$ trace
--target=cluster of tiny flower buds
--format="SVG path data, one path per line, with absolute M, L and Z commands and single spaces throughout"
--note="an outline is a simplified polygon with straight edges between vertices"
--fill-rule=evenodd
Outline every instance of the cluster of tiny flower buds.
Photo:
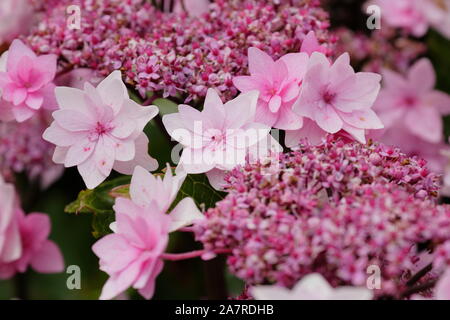
M 237 89 L 233 86 L 232 77 L 247 74 L 247 48 L 252 47 L 259 47 L 274 58 L 278 58 L 289 52 L 298 52 L 302 41 L 308 32 L 314 31 L 320 42 L 328 45 L 331 54 L 334 41 L 328 33 L 329 22 L 328 15 L 320 6 L 319 0 L 290 1 L 218 0 L 211 4 L 208 11 L 201 18 L 189 16 L 185 13 L 162 13 L 148 3 L 143 5 L 141 0 L 117 1 L 105 0 L 100 3 L 90 0 L 67 1 L 63 0 L 48 11 L 43 20 L 26 39 L 29 45 L 39 54 L 54 53 L 60 56 L 60 70 L 76 67 L 86 67 L 97 70 L 104 77 L 114 70 L 121 69 L 128 83 L 136 88 L 143 96 L 150 91 L 161 91 L 166 96 L 182 96 L 187 101 L 204 97 L 208 88 L 215 88 L 220 91 L 223 98 L 231 98 L 237 94 Z M 80 30 L 72 30 L 66 27 L 65 10 L 68 3 L 80 5 L 82 12 L 82 21 Z
M 52 157 L 54 150 L 54 146 L 48 142 L 42 139 L 42 134 L 49 124 L 46 116 L 43 112 L 26 123 L 8 122 L 0 122 L 0 174 L 6 178 L 11 177 L 15 173 L 25 173 L 30 180 L 39 182 L 43 188 L 47 187 L 59 178 L 62 174 L 64 169 L 63 166 L 56 164 L 52 161 Z
M 412 275 L 418 255 L 415 245 L 427 243 L 436 249 L 436 261 L 447 262 L 450 257 L 448 227 L 450 208 L 436 205 L 437 177 L 428 172 L 423 161 L 405 156 L 397 150 L 379 144 L 363 145 L 355 143 L 348 144 L 330 140 L 320 146 L 303 145 L 300 150 L 278 156 L 281 165 L 267 174 L 268 163 L 250 164 L 232 171 L 227 178 L 229 194 L 213 208 L 206 212 L 206 219 L 195 226 L 196 238 L 203 243 L 206 250 L 231 249 L 233 253 L 227 258 L 230 271 L 250 285 L 274 283 L 291 288 L 302 276 L 319 271 L 333 286 L 348 285 L 362 286 L 366 283 L 368 266 L 375 265 L 381 267 L 383 282 L 379 295 L 401 295 L 407 288 L 407 274 Z

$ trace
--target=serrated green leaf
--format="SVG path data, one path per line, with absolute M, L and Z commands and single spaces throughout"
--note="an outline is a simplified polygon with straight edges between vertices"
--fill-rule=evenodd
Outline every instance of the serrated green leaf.
M 93 214 L 92 226 L 93 228 L 93 234 L 96 238 L 107 234 L 111 232 L 109 228 L 110 223 L 114 221 L 115 219 L 113 208 L 114 203 L 116 198 L 112 192 L 112 190 L 118 190 L 123 193 L 124 193 L 131 180 L 130 176 L 123 176 L 118 178 L 105 182 L 93 190 L 84 190 L 80 192 L 77 199 L 73 202 L 66 206 L 65 211 L 67 213 L 78 214 Z
M 197 206 L 201 208 L 203 207 L 206 209 L 214 207 L 217 202 L 221 200 L 225 197 L 226 193 L 215 190 L 210 184 L 205 174 L 198 174 L 194 175 L 188 175 L 183 183 L 173 204 L 172 203 L 172 207 L 175 207 L 177 203 L 187 196 L 193 198 Z

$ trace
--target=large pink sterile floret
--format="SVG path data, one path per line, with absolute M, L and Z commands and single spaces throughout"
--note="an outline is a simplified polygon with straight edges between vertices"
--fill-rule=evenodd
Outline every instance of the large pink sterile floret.
M 290 53 L 283 56 L 279 60 L 275 61 L 266 53 L 257 48 L 253 47 L 248 50 L 249 68 L 251 76 L 238 76 L 233 79 L 233 83 L 240 91 L 245 92 L 255 90 L 259 91 L 259 97 L 256 112 L 255 120 L 275 128 L 293 130 L 299 129 L 303 123 L 302 117 L 294 114 L 291 107 L 300 93 L 301 84 L 308 64 L 308 55 L 305 53 Z
M 0 103 L 0 112 L 1 120 L 8 121 L 14 119 L 20 122 L 30 119 L 40 108 L 54 109 L 56 106 L 54 98 L 54 92 L 55 86 L 52 81 L 55 78 L 57 58 L 54 54 L 38 56 L 30 49 L 19 40 L 15 40 L 11 45 L 8 52 L 2 56 L 0 64 L 0 88 L 2 92 L 2 99 Z
M 401 124 L 412 134 L 430 143 L 438 143 L 443 141 L 443 124 L 442 115 L 450 114 L 450 96 L 445 93 L 435 90 L 436 78 L 435 72 L 433 66 L 429 60 L 425 58 L 415 63 L 409 70 L 405 77 L 400 74 L 386 69 L 383 71 L 384 87 L 374 105 L 374 108 L 377 112 L 387 128 L 395 127 Z
M 144 208 L 127 199 L 118 198 L 114 207 L 116 218 L 115 232 L 102 238 L 93 246 L 93 250 L 100 259 L 100 269 L 111 276 L 104 286 L 100 299 L 111 299 L 118 295 L 131 286 L 139 291 L 147 300 L 153 296 L 156 278 L 163 268 L 163 263 L 161 256 L 166 248 L 168 242 L 169 226 L 170 219 L 153 204 Z
M 324 131 L 333 134 L 343 130 L 347 132 L 360 142 L 365 142 L 365 130 L 383 128 L 383 124 L 371 108 L 379 92 L 381 76 L 374 73 L 362 72 L 356 73 L 350 64 L 350 59 L 348 53 L 342 54 L 332 65 L 324 54 L 315 51 L 311 56 L 303 84 L 302 91 L 298 100 L 294 105 L 293 110 L 299 114 L 312 120 Z
M 122 81 L 120 71 L 115 71 L 104 80 L 95 88 L 87 82 L 83 90 L 65 87 L 58 87 L 55 92 L 60 109 L 53 113 L 54 121 L 50 127 L 44 132 L 44 139 L 55 144 L 56 148 L 53 160 L 57 163 L 62 163 L 67 167 L 78 166 L 78 169 L 88 188 L 95 188 L 108 177 L 112 169 L 125 174 L 131 174 L 135 166 L 139 165 L 149 170 L 157 169 L 157 162 L 147 154 L 148 140 L 143 131 L 145 126 L 158 112 L 158 108 L 154 106 L 142 107 L 130 99 L 126 87 Z

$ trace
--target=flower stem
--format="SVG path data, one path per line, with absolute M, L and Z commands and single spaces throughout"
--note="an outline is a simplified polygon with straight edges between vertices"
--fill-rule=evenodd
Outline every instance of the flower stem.
M 432 281 L 422 284 L 412 287 L 404 291 L 401 295 L 402 298 L 407 298 L 414 294 L 423 292 L 432 288 L 436 285 L 437 280 L 432 280 Z
M 432 270 L 432 264 L 430 264 L 428 265 L 419 271 L 413 276 L 408 280 L 407 285 L 410 286 L 414 285 L 416 283 L 424 276 L 430 271 Z
M 192 252 L 180 253 L 173 254 L 171 253 L 165 253 L 161 255 L 161 258 L 165 260 L 173 261 L 177 261 L 184 260 L 199 257 L 208 252 L 205 250 L 197 250 Z M 229 249 L 218 249 L 213 252 L 216 254 L 226 254 L 231 252 L 231 250 Z

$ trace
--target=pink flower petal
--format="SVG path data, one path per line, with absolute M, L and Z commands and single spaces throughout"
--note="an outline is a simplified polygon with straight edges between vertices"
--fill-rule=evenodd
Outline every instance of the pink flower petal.
M 42 84 L 36 83 L 36 89 L 40 87 L 43 84 L 47 84 L 52 81 L 55 77 L 57 64 L 57 56 L 53 54 L 48 54 L 50 55 L 43 55 L 38 57 L 35 61 L 35 66 L 36 70 L 40 72 L 40 77 L 39 82 L 42 82 Z
M 23 105 L 13 106 L 12 108 L 12 112 L 17 122 L 23 122 L 33 117 L 36 112 L 35 110 L 29 108 L 25 105 L 21 104 Z
M 426 92 L 433 89 L 436 83 L 436 77 L 434 69 L 429 59 L 425 58 L 422 58 L 413 65 L 410 69 L 408 75 L 408 79 L 410 88 L 418 93 Z
M 13 97 L 12 101 L 15 106 L 17 106 L 21 104 L 26 100 L 27 96 L 27 90 L 24 88 L 18 88 L 18 87 L 14 90 L 13 94 L 12 99 Z
M 197 207 L 195 203 L 192 198 L 183 198 L 177 205 L 170 213 L 169 216 L 171 220 L 169 231 L 172 232 L 186 226 L 192 225 L 194 221 L 204 219 L 203 215 Z
M 286 64 L 288 71 L 290 79 L 295 79 L 298 83 L 303 79 L 306 73 L 309 60 L 309 57 L 307 53 L 289 53 L 280 58 Z
M 258 74 L 263 74 L 266 72 L 272 74 L 274 69 L 274 62 L 272 58 L 268 54 L 261 50 L 255 47 L 252 47 L 248 49 L 249 70 L 251 75 Z
M 366 109 L 364 110 L 354 111 L 350 113 L 339 112 L 340 117 L 348 124 L 356 128 L 365 129 L 380 129 L 384 128 L 382 123 L 374 111 L 370 109 Z
M 321 143 L 327 134 L 327 132 L 323 130 L 313 121 L 309 119 L 305 118 L 302 129 L 291 131 L 286 131 L 286 138 L 285 143 L 287 147 L 292 148 L 298 146 L 301 139 L 307 138 L 309 142 L 313 145 L 317 145 Z
M 11 71 L 14 74 L 16 70 L 20 69 L 20 63 L 23 57 L 26 56 L 31 58 L 34 59 L 36 58 L 36 54 L 21 41 L 19 40 L 14 40 L 11 44 L 9 48 L 9 51 L 7 63 L 7 70 L 11 75 Z
M 51 241 L 46 240 L 42 247 L 39 251 L 35 253 L 31 260 L 31 265 L 36 272 L 45 273 L 58 273 L 64 271 L 64 260 L 60 250 L 56 244 Z
M 94 159 L 101 173 L 105 176 L 109 176 L 112 170 L 116 156 L 116 152 L 114 140 L 113 140 L 106 135 L 102 135 L 99 139 L 95 148 L 94 155 Z
M 303 124 L 303 118 L 292 111 L 290 107 L 282 107 L 279 112 L 278 115 L 279 115 L 277 120 L 274 124 L 273 127 L 284 130 L 296 130 L 301 128 Z
M 99 169 L 97 164 L 93 158 L 94 157 L 91 157 L 79 165 L 77 166 L 78 170 L 84 181 L 88 189 L 93 189 L 103 182 L 107 177 Z
M 93 119 L 86 115 L 77 111 L 69 110 L 57 110 L 52 114 L 56 122 L 63 128 L 69 131 L 75 132 L 84 131 L 88 131 L 92 130 L 95 126 Z
M 227 102 L 224 106 L 226 117 L 225 124 L 228 129 L 233 129 L 242 127 L 245 123 L 254 119 L 257 104 L 259 95 L 257 91 L 252 91 L 240 94 L 239 96 L 232 100 Z
M 86 134 L 83 132 L 72 132 L 64 129 L 54 121 L 50 126 L 50 127 L 45 130 L 43 136 L 44 140 L 48 141 L 58 146 L 67 147 L 72 145 L 85 138 Z
M 112 273 L 113 272 L 117 272 L 125 268 L 133 261 L 137 258 L 140 252 L 139 250 L 130 245 L 122 235 L 115 234 L 107 235 L 95 243 L 92 248 L 93 252 L 100 258 L 101 262 L 101 269 L 106 272 Z
M 135 167 L 140 166 L 144 168 L 149 171 L 153 171 L 159 168 L 158 162 L 148 154 L 148 147 L 149 141 L 145 133 L 141 133 L 135 141 L 135 157 L 130 161 L 116 161 L 113 167 L 117 172 L 128 175 L 132 174 Z
M 336 112 L 331 106 L 328 105 L 323 108 L 326 110 L 319 110 L 314 113 L 314 120 L 316 121 L 320 128 L 330 133 L 335 133 L 342 129 L 343 123 L 343 122 L 339 116 Z
M 92 142 L 87 139 L 83 139 L 76 142 L 76 143 L 70 146 L 66 155 L 64 163 L 66 167 L 70 167 L 79 165 L 88 159 L 93 153 L 96 147 L 95 142 Z
M 280 96 L 276 95 L 270 99 L 268 106 L 269 106 L 269 110 L 274 113 L 277 113 L 281 106 L 282 101 Z
M 119 140 L 115 140 L 114 143 L 115 153 L 117 162 L 118 161 L 122 161 L 124 162 L 131 161 L 136 157 L 135 141 L 131 140 L 124 140 L 126 141 Z
M 442 119 L 440 115 L 435 109 L 424 107 L 420 108 L 415 108 L 414 110 L 410 110 L 406 115 L 405 124 L 409 130 L 417 136 L 431 143 L 437 143 L 441 141 L 443 136 L 443 126 Z
M 40 109 L 44 100 L 43 96 L 39 94 L 33 93 L 29 93 L 31 94 L 28 94 L 26 101 L 25 100 L 26 105 L 32 109 L 36 110 Z

